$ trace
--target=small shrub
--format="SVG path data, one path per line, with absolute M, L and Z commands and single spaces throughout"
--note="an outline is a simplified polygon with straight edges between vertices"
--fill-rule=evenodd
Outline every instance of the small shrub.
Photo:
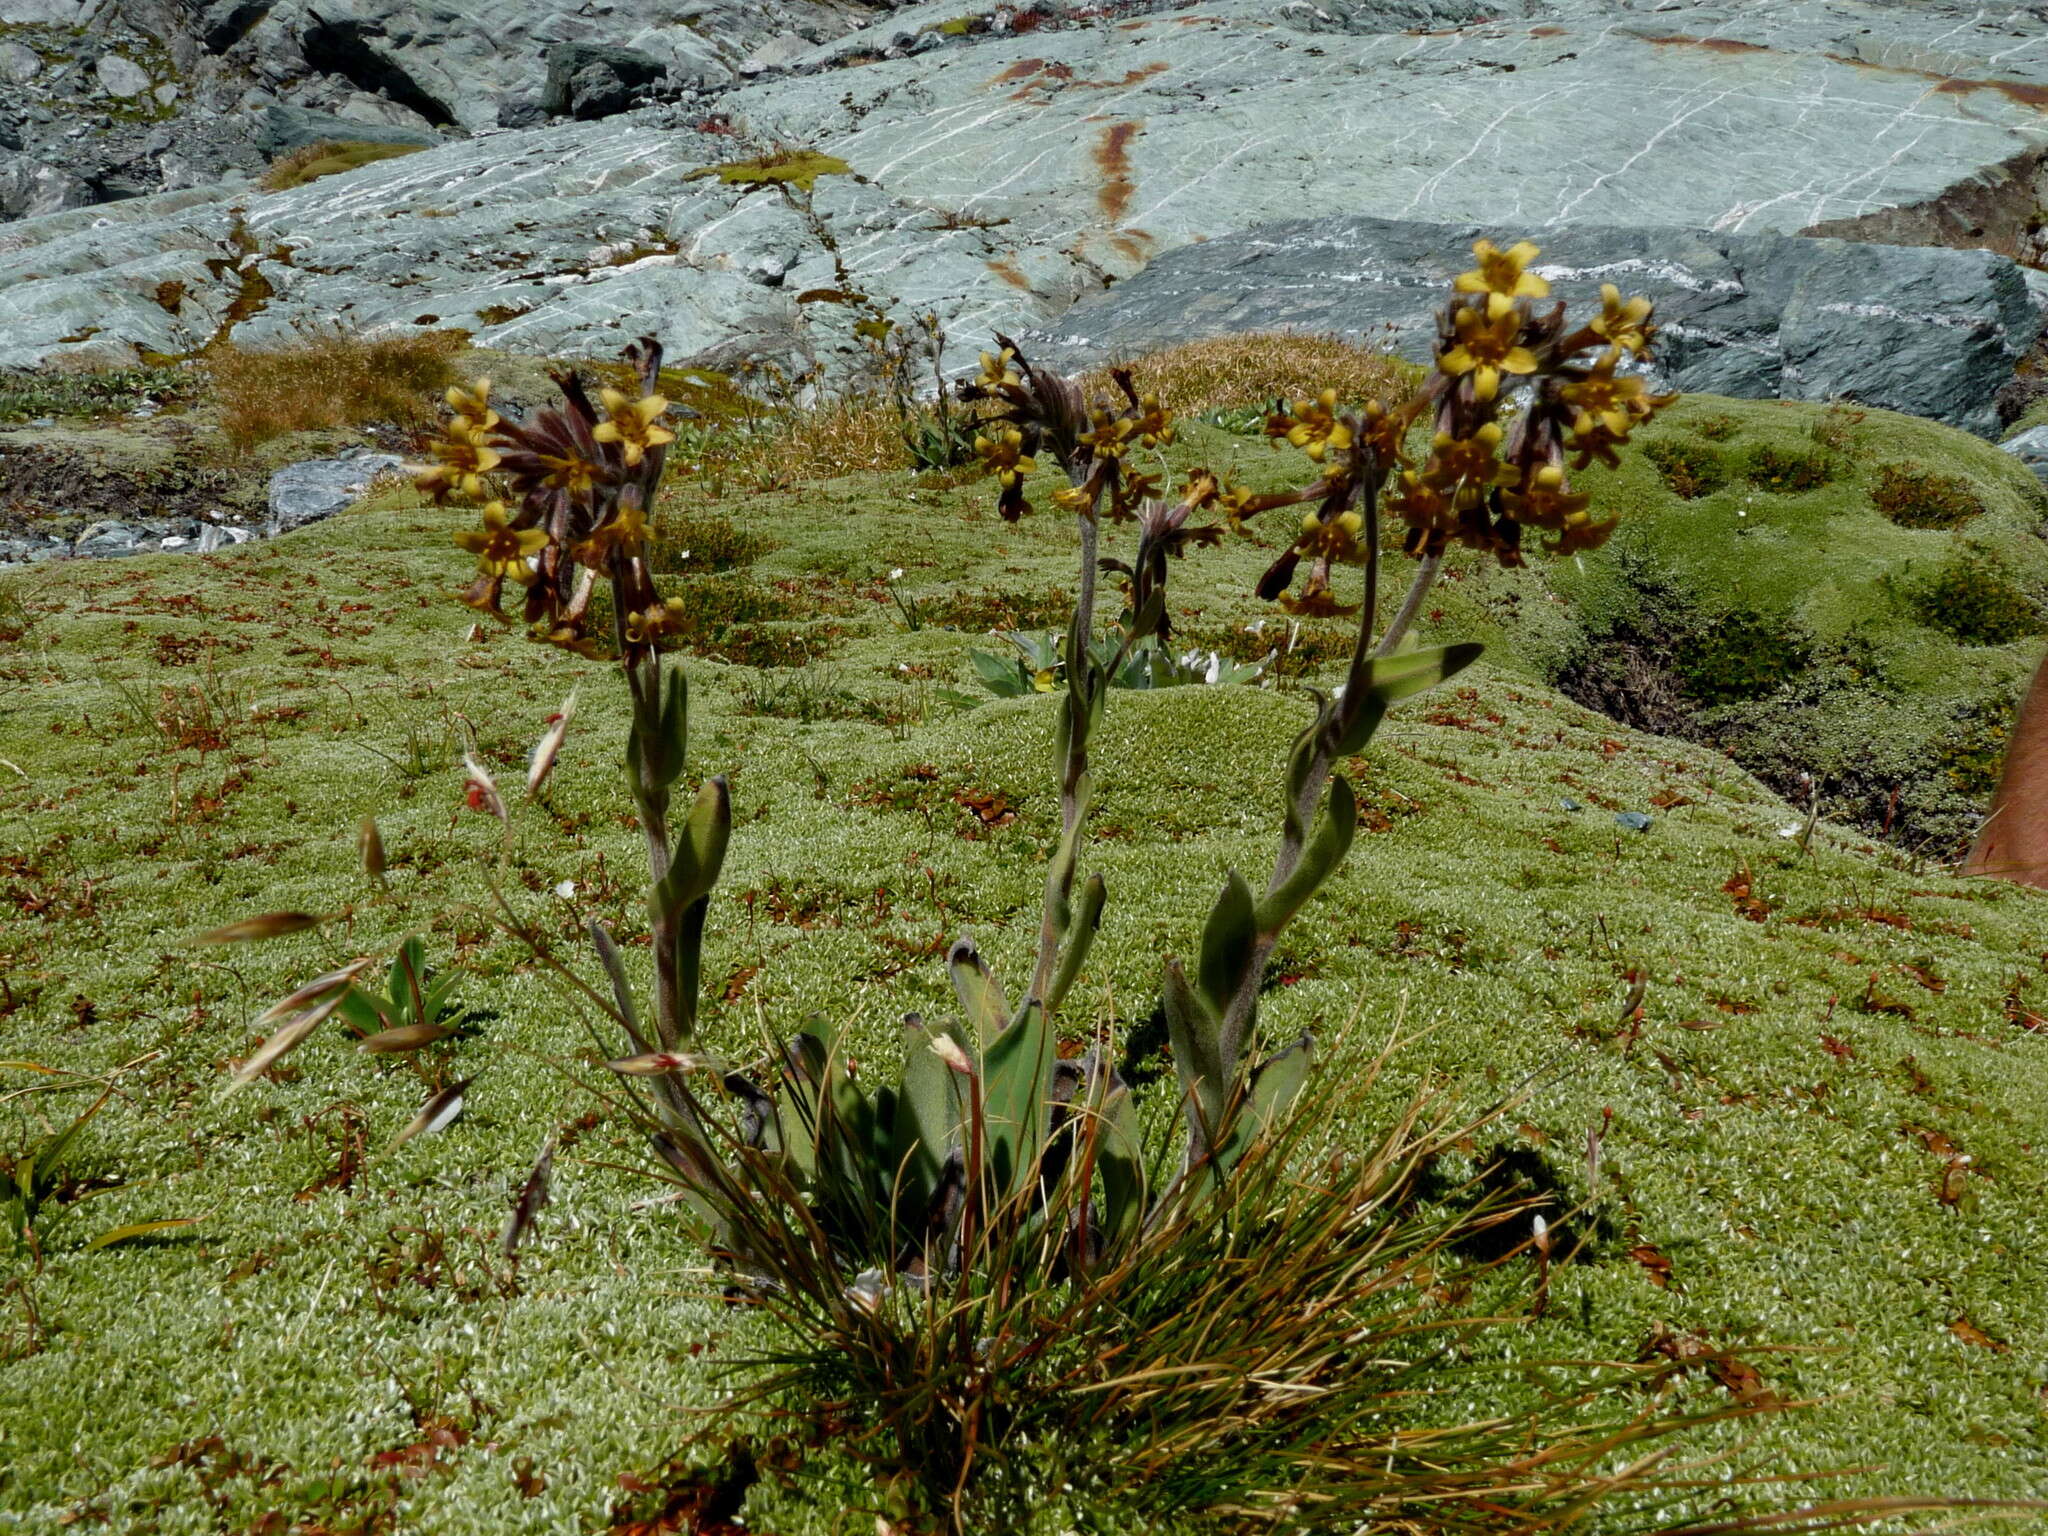
M 1775 691 L 1810 665 L 1811 649 L 1803 637 L 1753 611 L 1735 611 L 1718 617 L 1676 647 L 1671 666 L 1687 695 L 1707 706 L 1757 699 Z
M 2003 564 L 1982 547 L 1971 546 L 1951 557 L 1945 564 L 1906 591 L 1908 606 L 1920 623 L 1944 632 L 1964 645 L 2002 645 L 2043 631 L 2042 606 L 2019 588 Z
M 1671 490 L 1683 500 L 1699 499 L 1723 487 L 1728 479 L 1727 465 L 1723 454 L 1711 444 L 1683 437 L 1670 437 L 1647 442 L 1643 446 L 1643 455 L 1654 464 Z
M 922 620 L 927 626 L 979 633 L 1000 630 L 1028 631 L 1058 629 L 1072 607 L 1072 595 L 1057 587 L 1032 590 L 988 590 L 957 592 L 919 603 Z
M 154 366 L 137 368 L 70 373 L 0 372 L 0 421 L 31 420 L 46 416 L 96 419 L 127 414 L 148 403 L 166 404 L 190 398 L 197 381 L 193 373 L 176 366 Z
M 1870 497 L 1874 506 L 1895 524 L 1914 529 L 1952 529 L 1981 514 L 1985 510 L 1968 479 L 1904 463 L 1883 464 Z
M 220 404 L 222 433 L 240 451 L 294 431 L 355 429 L 375 422 L 417 427 L 430 419 L 442 393 L 456 378 L 455 360 L 466 348 L 467 336 L 460 331 L 432 331 L 366 339 L 336 330 L 307 330 L 290 342 L 261 347 L 225 346 L 213 352 L 206 363 Z
M 347 172 L 369 164 L 416 153 L 426 146 L 360 141 L 325 141 L 305 146 L 273 162 L 258 184 L 265 190 L 275 192 L 292 189 L 331 175 Z
M 2015 716 L 2015 700 L 2008 694 L 1970 704 L 1957 712 L 1954 728 L 1943 736 L 1938 762 L 1943 773 L 1961 793 L 1987 799 L 1996 789 L 2002 777 Z
M 1715 413 L 1696 418 L 1690 422 L 1691 429 L 1699 436 L 1714 442 L 1722 442 L 1731 439 L 1738 432 L 1740 424 L 1736 417 L 1725 413 Z
M 1823 450 L 1761 445 L 1751 451 L 1745 469 L 1747 480 L 1760 488 L 1774 493 L 1794 494 L 1813 490 L 1832 481 L 1836 477 L 1837 463 L 1833 455 Z
M 1845 453 L 1853 446 L 1856 436 L 1855 428 L 1867 418 L 1867 412 L 1837 402 L 1830 404 L 1820 417 L 1816 418 L 1809 428 L 1809 436 L 1818 445 L 1831 453 Z
M 763 185 L 772 183 L 794 187 L 807 193 L 813 190 L 818 177 L 826 175 L 851 175 L 853 170 L 844 160 L 813 149 L 787 147 L 756 158 L 700 168 L 689 173 L 684 180 L 696 180 L 715 176 L 721 183 L 732 185 Z
M 671 512 L 657 518 L 647 554 L 651 570 L 660 575 L 720 572 L 751 563 L 772 547 L 771 541 L 738 528 L 730 519 L 711 512 Z

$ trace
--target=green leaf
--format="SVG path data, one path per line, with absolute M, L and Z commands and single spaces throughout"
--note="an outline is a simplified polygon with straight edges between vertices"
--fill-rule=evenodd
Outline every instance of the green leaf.
M 1013 658 L 982 651 L 972 651 L 970 660 L 985 686 L 1000 697 L 1019 697 L 1034 691 L 1032 681 L 1019 663 Z
M 644 799 L 668 787 L 681 776 L 686 761 L 688 704 L 686 677 L 679 667 L 666 671 L 665 694 L 651 728 L 641 720 L 637 709 L 628 744 L 628 763 L 636 768 L 635 796 Z
M 948 954 L 948 967 L 955 993 L 972 1030 L 977 1054 L 986 1051 L 1009 1021 L 1009 1013 L 1003 989 L 981 956 L 971 937 L 963 936 L 955 942 Z
M 386 999 L 351 984 L 337 1006 L 337 1010 L 348 1024 L 364 1036 L 379 1033 L 399 1026 L 399 1021 L 391 1012 Z
M 1227 873 L 1224 887 L 1212 909 L 1202 937 L 1198 973 L 1201 994 L 1209 1009 L 1220 1017 L 1227 1014 L 1231 1000 L 1238 994 L 1255 952 L 1258 934 L 1253 895 L 1243 878 L 1234 870 Z M 1226 1070 L 1234 1069 L 1235 1063 L 1225 1063 Z
M 1366 699 L 1345 735 L 1335 744 L 1339 756 L 1361 751 L 1392 704 L 1431 688 L 1460 672 L 1477 660 L 1485 648 L 1478 643 L 1467 642 L 1403 653 L 1370 661 L 1361 687 Z
M 1244 1094 L 1227 1131 L 1216 1161 L 1226 1175 L 1242 1158 L 1256 1140 L 1267 1133 L 1285 1117 L 1304 1087 L 1313 1063 L 1313 1038 L 1306 1033 L 1262 1062 L 1252 1071 Z
M 1306 902 L 1322 887 L 1341 864 L 1354 839 L 1357 820 L 1356 798 L 1347 780 L 1340 775 L 1331 782 L 1327 806 L 1306 843 L 1296 868 L 1283 883 L 1258 903 L 1256 917 L 1257 930 L 1268 938 L 1276 937 Z
M 983 1094 L 989 1161 L 1000 1199 L 1020 1193 L 1035 1176 L 1049 1131 L 1049 1096 L 1056 1051 L 1048 1015 L 1037 1003 L 1026 1003 L 1019 1019 L 998 1034 L 983 1056 Z
M 721 871 L 731 831 L 731 805 L 727 780 L 721 775 L 705 781 L 697 796 L 672 855 L 670 870 L 655 892 L 658 911 L 676 912 L 709 895 Z
M 1146 1210 L 1146 1181 L 1142 1149 L 1142 1132 L 1129 1090 L 1112 1071 L 1105 1071 L 1092 1057 L 1088 1065 L 1096 1081 L 1091 1082 L 1091 1099 L 1097 1118 L 1096 1164 L 1102 1184 L 1104 1197 L 1104 1238 L 1111 1251 L 1138 1235 Z
M 1230 1084 L 1222 1059 L 1222 1022 L 1190 985 L 1178 959 L 1166 961 L 1162 1000 L 1171 1051 L 1174 1059 L 1195 1144 L 1205 1152 L 1220 1121 Z
M 1079 902 L 1072 912 L 1065 943 L 1045 1003 L 1048 1013 L 1056 1013 L 1080 974 L 1099 928 L 1106 899 L 1106 885 L 1100 873 L 1090 875 L 1083 884 Z
M 423 937 L 416 934 L 407 938 L 401 945 L 389 970 L 387 992 L 396 1013 L 402 1022 L 428 1022 L 420 1013 L 424 980 L 425 946 Z
M 961 1140 L 960 1131 L 965 1119 L 964 1081 L 931 1050 L 931 1038 L 941 1027 L 929 1028 L 914 1014 L 905 1018 L 902 1035 L 905 1055 L 891 1139 L 892 1168 L 904 1169 L 905 1196 L 921 1211 L 936 1188 L 943 1160 Z
M 119 1226 L 101 1233 L 85 1245 L 84 1251 L 89 1253 L 137 1238 L 194 1225 L 205 1218 L 194 1217 L 155 1220 Z

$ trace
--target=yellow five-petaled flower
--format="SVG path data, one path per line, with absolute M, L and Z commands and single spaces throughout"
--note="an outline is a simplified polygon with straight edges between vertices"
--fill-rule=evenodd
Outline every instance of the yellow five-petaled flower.
M 1510 300 L 1523 297 L 1540 298 L 1548 295 L 1549 287 L 1544 279 L 1525 270 L 1527 264 L 1540 254 L 1540 248 L 1528 241 L 1520 241 L 1503 251 L 1490 240 L 1480 239 L 1471 247 L 1477 262 L 1477 269 L 1459 274 L 1454 279 L 1454 290 L 1463 293 L 1488 293 L 1500 295 Z
M 606 388 L 600 391 L 600 398 L 609 419 L 596 427 L 592 435 L 599 442 L 618 444 L 628 467 L 639 467 L 647 450 L 674 442 L 676 434 L 659 424 L 670 403 L 660 394 L 650 394 L 636 400 L 616 389 Z
M 1281 418 L 1287 422 L 1283 433 L 1291 444 L 1302 449 L 1311 460 L 1320 462 L 1329 450 L 1343 451 L 1352 445 L 1353 437 L 1350 427 L 1336 415 L 1337 393 L 1333 388 L 1322 391 L 1317 400 L 1296 402 L 1291 418 Z
M 1641 353 L 1648 344 L 1651 333 L 1648 321 L 1654 307 L 1649 299 L 1638 296 L 1623 300 L 1617 287 L 1611 283 L 1601 286 L 1602 314 L 1589 322 L 1588 328 L 1613 346 L 1625 348 L 1632 353 Z
M 1501 372 L 1525 376 L 1536 371 L 1539 361 L 1530 349 L 1518 343 L 1523 318 L 1513 302 L 1496 293 L 1490 295 L 1486 319 L 1474 307 L 1460 307 L 1454 314 L 1456 342 L 1438 361 L 1442 372 L 1453 377 L 1473 374 L 1475 399 L 1483 402 L 1495 399 Z
M 416 486 L 439 503 L 454 494 L 471 499 L 482 497 L 484 478 L 500 464 L 500 455 L 484 441 L 483 429 L 459 416 L 448 424 L 446 436 L 431 443 L 428 449 L 438 462 L 416 478 Z
M 486 432 L 500 424 L 501 417 L 488 405 L 492 384 L 490 378 L 475 380 L 468 386 L 452 386 L 446 391 L 445 400 L 456 421 L 477 432 Z
M 985 471 L 994 475 L 1005 490 L 1016 485 L 1022 477 L 1036 469 L 1034 460 L 1022 452 L 1023 436 L 1016 428 L 999 428 L 990 435 L 978 435 L 974 441 L 974 449 L 982 460 Z
M 509 526 L 505 506 L 493 500 L 482 508 L 483 528 L 460 531 L 453 537 L 457 545 L 478 557 L 478 571 L 486 577 L 512 577 L 529 583 L 536 577 L 529 560 L 548 544 L 548 535 L 538 528 L 514 529 Z

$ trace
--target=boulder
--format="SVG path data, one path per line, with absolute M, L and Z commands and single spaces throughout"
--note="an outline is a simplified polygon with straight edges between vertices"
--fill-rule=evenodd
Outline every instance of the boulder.
M 110 52 L 101 56 L 95 67 L 95 74 L 101 89 L 114 98 L 126 100 L 141 96 L 151 89 L 153 82 L 149 72 L 139 64 L 119 53 Z
M 2048 425 L 2034 427 L 2005 440 L 2000 446 L 2027 467 L 2044 486 L 2048 486 Z
M 269 534 L 287 532 L 344 512 L 366 494 L 378 476 L 397 470 L 403 462 L 395 456 L 358 449 L 335 457 L 297 462 L 275 472 L 268 487 Z
M 1937 419 L 1989 437 L 1999 428 L 1995 397 L 2039 339 L 2048 310 L 2015 262 L 1988 252 L 1890 246 L 1775 234 L 1734 235 L 1687 229 L 1580 226 L 1538 232 L 1543 253 L 1534 267 L 1575 310 L 1597 309 L 1601 284 L 1652 297 L 1663 332 L 1651 372 L 1660 387 L 1754 398 L 1845 399 Z M 1433 312 L 1476 238 L 1503 234 L 1498 226 L 1356 217 L 1287 222 L 1183 247 L 1032 335 L 1033 351 L 1055 367 L 1074 367 L 1227 332 L 1287 329 L 1389 339 L 1400 354 L 1426 363 L 1434 349 Z
M 0 80 L 19 85 L 33 80 L 41 73 L 43 66 L 42 58 L 33 49 L 12 40 L 0 43 Z
M 360 142 L 430 146 L 444 141 L 442 135 L 429 129 L 361 120 L 289 105 L 272 105 L 263 111 L 253 138 L 262 155 L 274 159 L 319 142 Z
M 566 116 L 587 121 L 619 114 L 646 100 L 667 75 L 666 67 L 659 59 L 630 48 L 588 43 L 565 43 L 549 49 L 547 77 L 539 100 L 542 110 L 552 116 Z

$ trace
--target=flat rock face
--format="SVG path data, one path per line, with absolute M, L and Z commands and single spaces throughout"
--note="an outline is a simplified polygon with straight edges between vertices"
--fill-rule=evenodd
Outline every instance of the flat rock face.
M 1662 331 L 1652 372 L 1660 387 L 1749 398 L 1844 399 L 1938 419 L 1990 437 L 1998 431 L 1995 395 L 2034 347 L 2048 317 L 2048 283 L 2030 287 L 2028 270 L 1990 252 L 1911 248 L 1772 234 L 1737 235 L 1696 230 L 1577 225 L 1545 233 L 1535 270 L 1577 314 L 1597 312 L 1603 283 L 1654 299 Z M 1336 217 L 1279 224 L 1175 250 L 1129 280 L 1075 307 L 1027 343 L 1027 356 L 1069 370 L 1219 333 L 1287 329 L 1389 340 L 1401 355 L 1427 362 L 1435 345 L 1433 312 L 1486 226 Z
M 270 520 L 266 533 L 283 533 L 334 516 L 361 500 L 379 476 L 396 472 L 403 462 L 395 456 L 360 450 L 329 458 L 301 461 L 278 470 L 270 480 L 267 497 Z
M 1783 232 L 1936 202 L 1989 169 L 2048 152 L 2048 9 L 1814 0 L 1747 6 L 1616 0 L 1491 0 L 1394 3 L 1218 0 L 1139 14 L 992 11 L 953 0 L 779 53 L 789 65 L 681 107 L 472 138 L 281 194 L 131 201 L 0 228 L 0 365 L 192 350 L 225 332 L 255 340 L 315 316 L 359 327 L 464 326 L 488 346 L 596 354 L 651 329 L 682 359 L 764 358 L 847 377 L 867 359 L 854 325 L 877 309 L 899 321 L 936 311 L 964 361 L 989 331 L 1050 323 L 1074 301 L 1178 248 L 1312 212 L 1364 213 L 1522 234 L 1575 225 L 1683 226 L 1725 235 Z M 775 188 L 691 176 L 775 144 L 805 146 L 844 159 L 852 174 L 822 176 L 807 208 Z M 381 57 L 452 30 L 437 10 L 351 12 Z M 474 26 L 470 47 L 495 48 L 532 18 L 515 6 L 503 28 Z M 516 84 L 537 92 L 545 64 L 536 50 Z M 154 297 L 168 279 L 186 285 L 175 313 Z

